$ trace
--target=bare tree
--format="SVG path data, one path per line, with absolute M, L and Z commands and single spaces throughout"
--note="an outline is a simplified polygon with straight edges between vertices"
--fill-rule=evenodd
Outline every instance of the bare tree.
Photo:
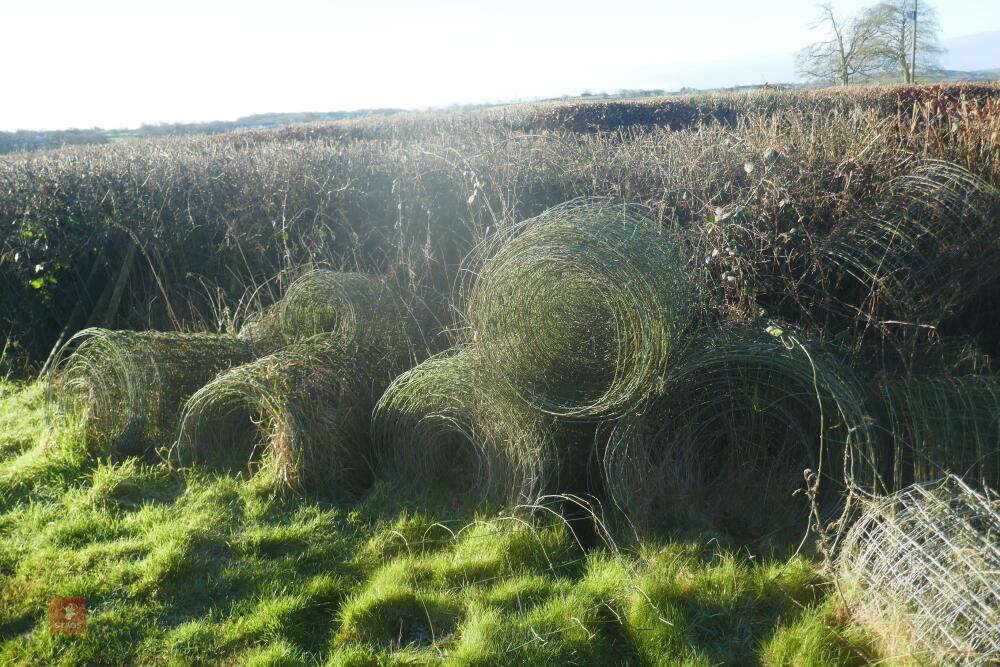
M 886 74 L 901 75 L 903 82 L 910 83 L 915 81 L 916 72 L 929 72 L 938 68 L 943 50 L 939 44 L 940 24 L 936 9 L 919 0 L 883 0 L 870 9 L 873 19 L 877 25 L 876 46 Z
M 796 56 L 797 71 L 808 78 L 817 81 L 836 81 L 844 85 L 860 78 L 866 78 L 877 72 L 884 63 L 884 54 L 878 50 L 876 39 L 879 27 L 877 17 L 870 8 L 847 20 L 839 19 L 835 14 L 832 6 L 828 1 L 819 5 L 819 16 L 810 27 L 814 29 L 822 27 L 828 29 L 828 39 L 814 43 L 802 49 Z

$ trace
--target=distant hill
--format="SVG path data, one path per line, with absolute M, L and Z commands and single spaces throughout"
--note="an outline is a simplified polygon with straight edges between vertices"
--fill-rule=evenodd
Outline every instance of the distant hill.
M 197 123 L 167 123 L 143 125 L 136 130 L 110 131 L 116 138 L 136 138 L 162 136 L 175 136 L 195 134 L 216 134 L 240 129 L 271 128 L 291 124 L 338 120 L 367 116 L 381 116 L 399 113 L 401 109 L 385 108 L 387 109 L 365 109 L 349 111 L 264 113 L 245 116 L 232 121 L 213 121 Z
M 942 59 L 942 66 L 948 70 L 970 71 L 985 70 L 1000 70 L 1000 30 L 996 30 L 942 40 L 942 45 L 947 51 Z

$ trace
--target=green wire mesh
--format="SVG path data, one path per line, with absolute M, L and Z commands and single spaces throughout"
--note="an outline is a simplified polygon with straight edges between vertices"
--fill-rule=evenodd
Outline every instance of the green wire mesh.
M 468 288 L 468 316 L 475 348 L 500 384 L 538 408 L 557 415 L 591 418 L 610 415 L 636 404 L 655 389 L 665 367 L 683 346 L 696 312 L 696 294 L 679 253 L 666 236 L 636 208 L 598 199 L 565 203 L 486 240 L 473 255 L 482 265 Z
M 178 415 L 186 399 L 219 372 L 251 359 L 254 353 L 249 343 L 227 335 L 120 331 L 92 328 L 77 333 L 56 353 L 48 387 L 49 418 L 52 425 L 71 423 L 82 425 L 89 441 L 102 453 L 138 454 L 157 444 L 169 443 L 174 438 Z
M 842 488 L 846 477 L 864 480 L 867 486 L 879 486 L 883 465 L 871 426 L 865 391 L 847 367 L 829 352 L 772 328 L 772 335 L 763 332 L 735 331 L 717 333 L 669 368 L 662 390 L 641 409 L 608 424 L 608 442 L 603 459 L 607 488 L 615 503 L 632 517 L 655 524 L 694 513 L 696 518 L 721 523 L 736 534 L 761 535 L 782 526 L 803 529 L 808 509 L 805 499 L 791 497 L 803 484 L 803 470 L 815 471 L 832 499 Z
M 203 464 L 251 476 L 268 469 L 277 484 L 295 490 L 359 493 L 369 485 L 373 476 L 368 432 L 373 407 L 394 371 L 385 359 L 369 356 L 343 344 L 338 337 L 321 334 L 226 372 L 200 389 L 184 406 L 177 441 L 169 457 L 178 466 Z

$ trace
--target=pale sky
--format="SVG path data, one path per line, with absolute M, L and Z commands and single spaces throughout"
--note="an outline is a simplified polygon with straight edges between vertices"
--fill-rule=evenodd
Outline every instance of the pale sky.
M 807 31 L 816 7 L 809 1 L 689 0 L 465 0 L 354 0 L 0 0 L 0 130 L 78 127 L 134 127 L 141 123 L 228 120 L 254 113 L 277 111 L 323 111 L 384 107 L 420 108 L 458 103 L 498 101 L 632 87 L 671 87 L 657 67 L 674 68 L 745 54 L 792 52 L 816 38 Z M 937 0 L 944 38 L 1000 29 L 1000 0 Z M 850 13 L 872 0 L 834 0 L 839 12 Z

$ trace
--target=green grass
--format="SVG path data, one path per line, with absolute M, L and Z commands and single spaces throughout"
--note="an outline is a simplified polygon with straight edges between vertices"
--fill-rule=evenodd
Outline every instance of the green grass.
M 180 474 L 155 461 L 94 462 L 72 434 L 45 434 L 42 388 L 0 385 L 0 664 L 265 665 L 509 665 L 713 664 L 826 665 L 864 664 L 874 657 L 868 639 L 851 628 L 811 561 L 799 556 L 786 562 L 756 557 L 709 536 L 650 540 L 620 554 L 608 547 L 583 550 L 563 523 L 474 513 L 455 504 L 405 503 L 383 484 L 353 506 L 280 492 L 260 483 L 197 471 Z M 89 629 L 85 636 L 50 634 L 47 615 L 50 596 L 87 596 Z

